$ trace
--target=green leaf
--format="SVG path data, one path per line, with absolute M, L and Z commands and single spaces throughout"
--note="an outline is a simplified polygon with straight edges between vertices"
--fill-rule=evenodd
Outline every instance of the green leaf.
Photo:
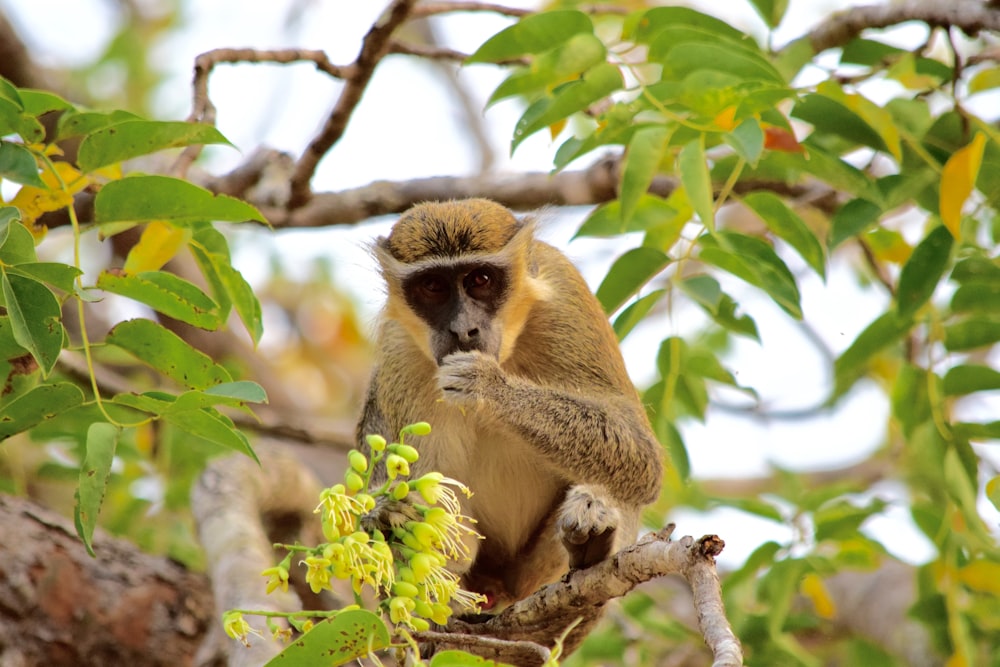
M 680 26 L 697 29 L 709 35 L 722 39 L 735 42 L 752 41 L 745 34 L 719 19 L 686 7 L 657 7 L 648 10 L 638 19 L 633 37 L 634 41 L 641 43 L 650 43 L 664 30 Z
M 295 641 L 267 663 L 264 667 L 313 667 L 317 665 L 335 666 L 350 663 L 373 652 L 387 647 L 390 643 L 389 632 L 381 618 L 375 613 L 365 610 L 340 611 L 333 619 L 317 623 L 311 630 Z
M 625 308 L 622 312 L 615 320 L 613 326 L 614 330 L 619 341 L 623 340 L 634 328 L 637 324 L 641 322 L 660 299 L 666 294 L 665 290 L 660 289 L 652 292 L 640 298 Z
M 202 391 L 192 390 L 182 394 L 161 414 L 171 414 L 220 405 L 226 405 L 234 407 L 242 407 L 246 402 L 257 403 L 267 403 L 266 393 L 262 387 L 255 382 L 247 381 L 238 381 L 215 385 Z
M 945 333 L 944 344 L 946 349 L 950 351 L 966 351 L 990 345 L 1000 341 L 1000 321 L 984 317 L 973 317 L 968 319 L 945 327 Z
M 664 253 L 653 248 L 639 247 L 628 251 L 615 261 L 596 292 L 597 297 L 608 314 L 615 312 L 630 298 L 634 295 L 650 280 L 658 274 L 669 264 L 670 260 Z
M 208 356 L 192 347 L 177 335 L 154 322 L 144 319 L 134 319 L 117 324 L 108 334 L 106 343 L 118 346 L 153 368 L 182 385 L 194 389 L 206 389 L 210 386 L 232 382 L 230 374 Z
M 48 283 L 53 286 L 66 292 L 73 292 L 76 286 L 75 279 L 84 272 L 74 266 L 58 262 L 26 262 L 13 265 L 8 267 L 7 271 L 12 274 L 17 274 L 36 281 Z
M 260 303 L 250 286 L 239 271 L 225 263 L 220 263 L 216 268 L 230 298 L 254 345 L 258 344 L 263 334 L 263 321 Z
M 840 58 L 841 64 L 854 64 L 868 66 L 881 66 L 889 59 L 906 53 L 904 50 L 879 41 L 860 38 L 855 38 L 847 43 L 843 48 Z
M 785 519 L 780 510 L 772 504 L 765 500 L 747 497 L 748 498 L 728 498 L 718 501 L 720 505 L 734 508 L 755 516 L 763 518 L 782 524 L 784 523 Z
M 897 311 L 890 310 L 877 318 L 864 329 L 852 343 L 836 360 L 834 366 L 838 395 L 851 386 L 863 370 L 864 365 L 875 355 L 901 338 L 911 329 L 913 323 L 910 318 L 901 317 Z
M 770 28 L 776 28 L 781 22 L 787 10 L 788 4 L 788 0 L 750 0 L 752 5 L 759 15 Z
M 837 210 L 832 219 L 828 246 L 831 250 L 846 240 L 866 231 L 877 223 L 882 213 L 881 209 L 876 205 L 865 199 L 857 198 L 847 202 Z
M 665 447 L 667 451 L 667 465 L 675 468 L 681 481 L 686 483 L 690 480 L 691 470 L 689 455 L 681 434 L 672 421 L 663 417 L 656 419 L 655 425 L 657 438 Z
M 834 82 L 825 82 L 818 87 L 819 92 L 805 95 L 792 111 L 792 116 L 813 125 L 817 132 L 835 136 L 888 153 L 899 161 L 901 157 L 900 140 L 897 127 L 890 113 L 859 94 L 847 94 Z
M 214 195 L 209 191 L 182 180 L 166 176 L 147 175 L 130 177 L 106 183 L 95 197 L 95 220 L 98 224 L 121 223 L 139 223 L 157 220 L 167 221 L 176 224 L 187 224 L 203 221 L 243 222 L 252 220 L 265 223 L 265 218 L 256 208 L 235 198 L 224 195 Z
M 683 147 L 677 159 L 677 166 L 681 180 L 692 206 L 705 227 L 710 230 L 715 229 L 713 189 L 704 151 L 704 135 L 699 135 L 697 139 L 690 142 Z
M 898 314 L 904 318 L 913 316 L 930 298 L 948 265 L 953 244 L 953 237 L 947 228 L 942 225 L 932 230 L 915 248 L 901 271 L 896 297 Z
M 82 135 L 86 135 L 112 125 L 128 121 L 144 120 L 139 116 L 133 113 L 121 110 L 116 110 L 109 112 L 79 111 L 66 113 L 61 116 L 57 124 L 56 140 L 61 140 Z
M 910 438 L 918 426 L 927 422 L 932 418 L 931 384 L 940 394 L 940 380 L 938 376 L 930 374 L 925 370 L 905 362 L 901 366 L 892 390 L 891 397 L 892 414 L 899 422 L 905 437 Z
M 85 456 L 81 466 L 74 513 L 74 520 L 78 534 L 82 540 L 88 552 L 92 557 L 96 555 L 92 546 L 92 539 L 101 505 L 104 497 L 120 432 L 118 428 L 108 423 L 99 422 L 90 425 L 88 429 L 85 450 Z
M 61 321 L 61 309 L 58 299 L 45 285 L 32 279 L 4 271 L 0 277 L 4 299 L 14 338 L 18 344 L 29 351 L 42 370 L 43 375 L 48 375 L 52 370 L 62 349 L 64 336 L 64 329 Z
M 0 409 L 0 440 L 29 429 L 44 421 L 82 404 L 85 399 L 80 389 L 72 383 L 41 384 Z
M 539 56 L 526 68 L 517 70 L 496 88 L 486 105 L 489 106 L 500 100 L 514 96 L 532 96 L 567 80 L 604 61 L 607 52 L 604 43 L 590 32 L 575 34 L 565 43 Z
M 797 319 L 801 319 L 800 295 L 794 276 L 770 245 L 758 238 L 732 232 L 718 232 L 713 236 L 704 234 L 697 240 L 700 246 L 699 259 L 726 271 L 763 290 L 778 306 Z
M 1000 390 L 1000 372 L 987 366 L 970 364 L 971 365 L 958 365 L 951 368 L 946 372 L 943 382 L 943 390 L 945 395 L 950 396 L 964 395 L 980 391 Z
M 42 90 L 27 89 L 21 88 L 19 92 L 24 108 L 27 113 L 36 117 L 52 111 L 64 111 L 73 109 L 74 106 L 61 97 L 51 92 Z
M 102 167 L 169 148 L 200 144 L 231 144 L 215 127 L 196 123 L 140 120 L 130 120 L 108 126 L 89 133 L 80 144 L 78 155 L 78 164 L 83 172 L 90 172 Z
M 37 261 L 34 239 L 29 231 L 19 221 L 19 215 L 15 218 L 8 212 L 16 209 L 4 208 L 4 215 L 0 217 L 0 262 L 7 265 L 17 265 Z
M 662 79 L 667 80 L 680 81 L 697 70 L 708 69 L 729 73 L 745 80 L 785 85 L 785 80 L 770 62 L 754 49 L 750 49 L 732 43 L 720 41 L 688 41 L 677 44 L 668 41 L 662 42 L 658 41 L 650 48 L 649 61 L 662 64 Z M 658 39 L 665 39 L 669 35 L 661 35 Z
M 752 167 L 756 166 L 763 151 L 765 135 L 757 119 L 751 117 L 744 120 L 732 131 L 724 134 L 722 139 L 729 145 Z
M 632 215 L 626 225 L 621 214 L 621 202 L 617 199 L 598 206 L 582 224 L 574 237 L 610 237 L 629 232 L 644 231 L 677 218 L 678 211 L 666 201 L 655 195 L 645 194 L 637 201 Z M 681 220 L 676 225 L 679 230 L 687 220 Z
M 953 295 L 950 306 L 955 313 L 970 312 L 994 313 L 1000 311 L 1000 283 L 990 282 L 968 282 L 959 286 Z
M 447 650 L 435 654 L 430 662 L 430 667 L 505 667 L 503 663 L 499 663 L 493 660 L 474 655 L 458 650 Z
M 993 261 L 981 256 L 972 256 L 957 262 L 951 274 L 951 279 L 961 284 L 981 282 L 1000 283 L 1000 267 Z
M 0 98 L 0 136 L 15 134 L 21 137 L 24 142 L 29 144 L 43 141 L 45 133 L 44 129 L 35 117 L 25 112 L 20 103 L 6 98 Z
M 567 41 L 579 33 L 593 33 L 593 25 L 590 18 L 584 13 L 574 10 L 557 10 L 528 15 L 515 24 L 501 31 L 489 39 L 466 60 L 467 63 L 488 62 L 497 62 L 514 59 L 526 55 L 543 53 Z
M 654 177 L 658 172 L 672 132 L 664 125 L 653 125 L 640 128 L 634 133 L 626 151 L 622 171 L 619 199 L 623 227 L 627 227 L 642 197 L 646 195 Z
M 820 277 L 825 279 L 825 256 L 824 251 L 816 236 L 803 220 L 785 204 L 783 200 L 773 193 L 763 191 L 748 194 L 743 201 L 760 216 L 771 231 L 795 249 L 806 262 Z
M 870 517 L 883 511 L 889 503 L 877 498 L 872 498 L 866 505 L 858 506 L 851 502 L 841 499 L 825 505 L 813 513 L 816 541 L 848 539 L 856 536 L 862 524 Z
M 6 179 L 18 183 L 45 189 L 46 185 L 39 176 L 39 170 L 34 155 L 23 145 L 0 140 L 0 179 Z
M 537 101 L 528 108 L 517 122 L 511 147 L 512 154 L 524 139 L 542 129 L 579 111 L 583 110 L 621 88 L 623 81 L 621 73 L 617 67 L 606 62 L 600 64 L 584 73 L 582 79 L 568 83 L 556 89 L 551 97 L 546 97 Z
M 882 195 L 876 183 L 865 173 L 837 156 L 816 145 L 815 141 L 811 137 L 802 144 L 806 151 L 806 156 L 799 154 L 783 154 L 781 157 L 806 173 L 815 176 L 835 188 L 857 197 L 863 198 L 878 204 L 882 204 Z
M 219 306 L 195 285 L 171 273 L 159 271 L 144 272 L 134 275 L 119 275 L 105 271 L 99 275 L 96 286 L 102 290 L 124 296 L 145 304 L 159 312 L 197 327 L 209 330 L 216 330 L 223 324 L 219 314 Z
M 738 305 L 729 295 L 723 292 L 717 280 L 709 275 L 696 275 L 679 282 L 678 286 L 717 323 L 733 333 L 746 336 L 760 342 L 759 334 L 754 320 L 748 315 L 737 315 Z

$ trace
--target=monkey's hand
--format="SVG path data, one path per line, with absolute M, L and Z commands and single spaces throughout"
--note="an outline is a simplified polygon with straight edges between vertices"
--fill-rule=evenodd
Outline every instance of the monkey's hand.
M 620 523 L 620 512 L 597 492 L 594 487 L 578 485 L 570 488 L 560 509 L 556 527 L 569 556 L 570 567 L 576 569 L 588 567 L 607 558 L 611 553 L 616 530 Z
M 409 521 L 420 521 L 421 517 L 419 513 L 407 499 L 397 500 L 381 496 L 376 499 L 375 507 L 360 519 L 361 529 L 370 534 L 376 529 L 384 533 L 388 533 L 391 529 L 402 527 Z
M 438 386 L 443 393 L 445 399 L 450 402 L 463 403 L 475 402 L 488 396 L 491 389 L 502 385 L 505 381 L 504 373 L 495 359 L 478 351 L 453 353 L 443 359 L 438 370 Z

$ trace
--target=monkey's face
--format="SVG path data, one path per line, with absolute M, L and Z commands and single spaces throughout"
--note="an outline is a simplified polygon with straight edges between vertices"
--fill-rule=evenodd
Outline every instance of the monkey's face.
M 450 264 L 438 264 L 413 272 L 402 281 L 402 289 L 407 305 L 428 327 L 430 334 L 430 351 L 439 365 L 448 354 L 461 351 L 479 351 L 499 359 L 501 347 L 502 329 L 496 322 L 498 313 L 508 296 L 510 281 L 508 268 L 499 263 L 463 261 Z

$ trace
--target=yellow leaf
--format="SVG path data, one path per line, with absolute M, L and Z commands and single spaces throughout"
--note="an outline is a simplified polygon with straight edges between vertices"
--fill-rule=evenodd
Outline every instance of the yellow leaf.
M 814 573 L 806 574 L 800 585 L 801 593 L 811 600 L 818 616 L 825 619 L 832 619 L 836 614 L 836 606 L 829 594 L 822 579 Z
M 141 236 L 139 241 L 129 252 L 123 268 L 126 273 L 133 274 L 141 272 L 158 270 L 175 255 L 190 239 L 191 233 L 189 229 L 178 228 L 161 221 L 154 221 L 147 225 Z
M 736 105 L 732 105 L 722 110 L 714 119 L 713 123 L 724 131 L 732 131 L 737 125 L 735 121 L 735 116 L 737 109 Z
M 565 127 L 567 123 L 566 119 L 563 119 L 556 122 L 549 126 L 550 137 L 555 140 Z
M 836 83 L 832 81 L 827 81 L 820 84 L 817 88 L 818 92 L 840 103 L 858 116 L 879 135 L 891 155 L 898 161 L 902 160 L 901 140 L 895 119 L 889 111 L 860 94 L 847 93 Z
M 942 173 L 940 191 L 940 214 L 943 222 L 955 239 L 959 239 L 962 207 L 972 192 L 982 161 L 986 138 L 984 134 L 978 132 L 971 142 L 954 153 L 944 166 Z
M 63 208 L 72 203 L 72 196 L 87 186 L 88 180 L 67 162 L 56 162 L 54 165 L 55 173 L 47 168 L 41 174 L 41 180 L 46 184 L 47 188 L 39 188 L 32 186 L 22 186 L 10 203 L 20 210 L 22 219 L 26 225 L 33 222 L 42 214 Z
M 864 239 L 877 260 L 902 265 L 908 260 L 912 252 L 912 248 L 898 231 L 878 228 L 864 235 Z
M 972 589 L 1000 597 L 1000 563 L 980 560 L 971 563 L 958 570 L 958 579 Z

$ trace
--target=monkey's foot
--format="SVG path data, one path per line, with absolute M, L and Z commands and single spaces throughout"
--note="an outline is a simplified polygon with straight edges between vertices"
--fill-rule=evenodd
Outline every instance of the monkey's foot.
M 570 489 L 560 509 L 557 525 L 562 541 L 569 555 L 569 564 L 571 568 L 576 569 L 588 567 L 607 558 L 611 553 L 617 528 L 620 523 L 620 516 L 618 510 L 609 504 L 589 486 L 575 486 Z

